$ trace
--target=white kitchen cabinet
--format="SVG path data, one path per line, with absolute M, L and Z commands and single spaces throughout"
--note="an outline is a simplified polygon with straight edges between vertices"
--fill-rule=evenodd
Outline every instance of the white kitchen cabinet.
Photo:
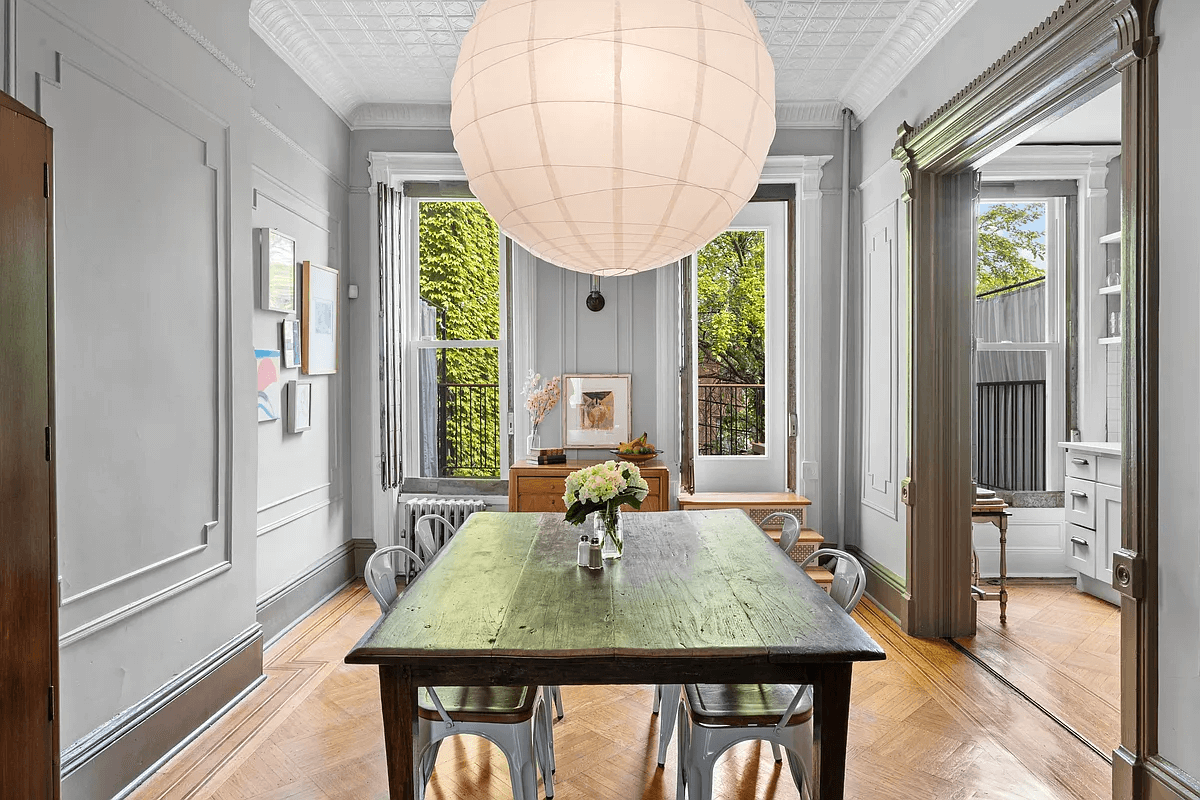
M 1078 573 L 1077 587 L 1116 605 L 1120 597 L 1112 587 L 1112 561 L 1114 552 L 1121 547 L 1121 452 L 1119 443 L 1096 443 L 1072 442 L 1059 444 L 1066 450 L 1064 488 L 1064 508 L 1066 524 L 1066 566 Z

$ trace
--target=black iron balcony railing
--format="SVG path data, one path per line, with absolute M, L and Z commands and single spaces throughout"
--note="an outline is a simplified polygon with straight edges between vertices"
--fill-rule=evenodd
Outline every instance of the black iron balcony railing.
M 440 477 L 500 477 L 500 407 L 499 386 L 495 383 L 438 383 L 438 467 Z
M 1046 385 L 1044 380 L 976 384 L 976 393 L 974 469 L 978 485 L 1012 491 L 1041 491 L 1045 489 L 1046 469 Z
M 760 453 L 765 441 L 765 384 L 716 384 L 700 383 L 697 388 L 697 446 L 699 455 L 744 455 Z

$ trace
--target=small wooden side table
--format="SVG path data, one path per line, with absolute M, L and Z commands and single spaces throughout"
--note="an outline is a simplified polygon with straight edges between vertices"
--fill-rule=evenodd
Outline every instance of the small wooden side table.
M 1006 587 L 1007 575 L 1006 550 L 1008 517 L 1007 504 L 1000 504 L 973 505 L 971 514 L 972 522 L 989 522 L 995 525 L 999 531 L 1000 562 L 999 573 L 999 591 L 988 592 L 978 586 L 979 580 L 977 562 L 973 570 L 971 591 L 980 601 L 1000 601 L 1000 624 L 1006 623 L 1006 611 L 1008 596 Z

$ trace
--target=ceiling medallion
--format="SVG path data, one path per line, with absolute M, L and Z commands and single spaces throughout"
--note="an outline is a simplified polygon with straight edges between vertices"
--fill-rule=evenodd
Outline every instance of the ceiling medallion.
M 538 257 L 568 269 L 605 276 L 623 275 L 663 266 L 699 249 L 723 230 L 754 193 L 775 128 L 774 66 L 746 0 L 487 0 L 465 38 L 452 84 L 451 129 L 473 192 L 506 233 Z

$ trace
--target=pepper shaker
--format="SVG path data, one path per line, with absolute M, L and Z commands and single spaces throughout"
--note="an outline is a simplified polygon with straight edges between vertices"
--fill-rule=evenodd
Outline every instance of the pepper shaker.
M 601 545 L 599 537 L 593 537 L 590 541 L 588 549 L 588 561 L 587 565 L 589 569 L 603 569 L 603 560 L 601 550 Z

